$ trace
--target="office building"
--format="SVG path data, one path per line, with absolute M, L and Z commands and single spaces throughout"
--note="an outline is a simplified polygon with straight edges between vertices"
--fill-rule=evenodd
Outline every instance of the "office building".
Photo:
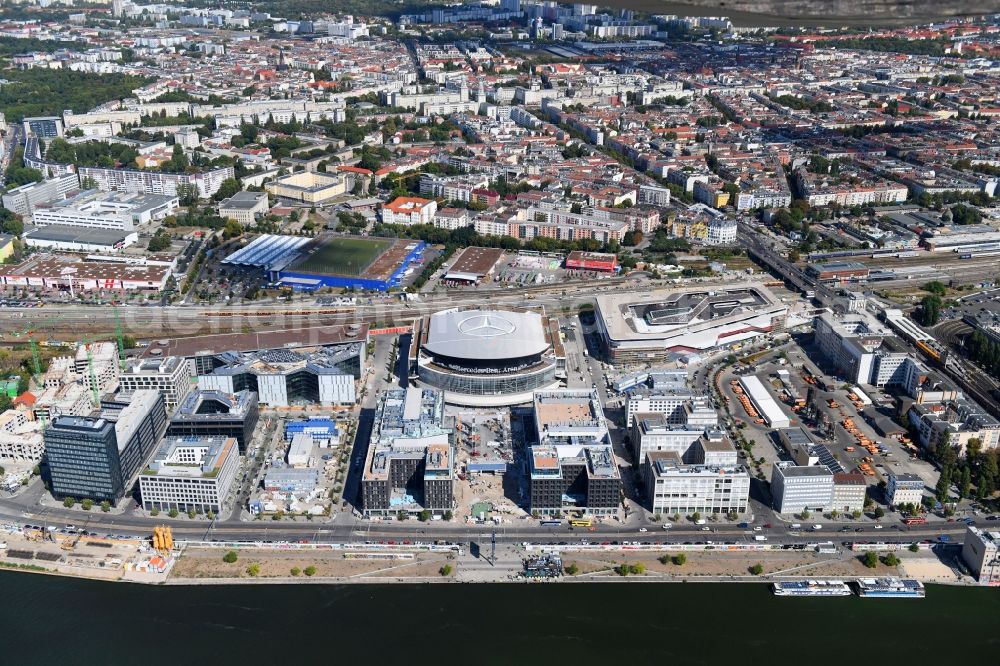
M 120 392 L 126 396 L 137 391 L 151 389 L 160 392 L 164 397 L 167 410 L 172 412 L 191 389 L 193 378 L 189 364 L 184 358 L 173 356 L 158 359 L 136 360 L 129 363 L 119 377 Z
M 684 458 L 698 440 L 702 438 L 707 429 L 713 431 L 718 429 L 714 426 L 707 426 L 695 424 L 689 425 L 685 423 L 671 423 L 666 415 L 658 413 L 635 413 L 630 435 L 634 458 L 638 463 L 645 459 L 646 454 L 653 452 L 674 452 Z M 689 458 L 685 462 L 692 462 Z
M 149 465 L 139 476 L 140 495 L 143 508 L 148 511 L 154 509 L 165 511 L 173 509 L 182 512 L 193 510 L 198 513 L 218 513 L 222 510 L 239 470 L 240 458 L 236 439 L 231 437 L 167 437 L 161 444 Z
M 649 451 L 642 459 L 641 467 L 644 478 L 648 504 L 653 513 L 671 514 L 714 513 L 742 513 L 746 511 L 749 497 L 750 475 L 746 467 L 738 464 L 737 451 L 721 431 L 706 432 L 685 451 L 671 450 Z
M 267 193 L 241 191 L 219 203 L 218 209 L 220 217 L 227 219 L 232 219 L 244 226 L 253 225 L 259 216 L 263 216 L 269 210 Z
M 179 404 L 167 428 L 167 437 L 203 437 L 224 438 L 231 437 L 236 439 L 241 453 L 245 453 L 259 418 L 259 410 L 257 394 L 253 391 L 245 390 L 232 394 L 219 391 L 194 390 L 188 393 Z
M 688 389 L 683 388 L 675 391 L 665 391 L 657 390 L 630 396 L 626 403 L 626 427 L 632 427 L 637 413 L 664 415 L 666 423 L 673 425 L 688 425 L 706 427 L 718 425 L 718 415 L 704 396 L 697 395 Z
M 832 505 L 834 509 L 844 514 L 850 514 L 856 511 L 863 511 L 867 490 L 867 486 L 864 476 L 857 472 L 834 473 L 833 498 Z
M 274 349 L 248 353 L 229 352 L 215 356 L 216 367 L 198 377 L 198 387 L 202 390 L 213 390 L 231 394 L 239 391 L 248 390 L 256 392 L 261 403 L 273 407 L 285 407 L 304 404 L 318 404 L 326 406 L 353 405 L 356 399 L 355 388 L 364 366 L 365 345 L 359 342 L 323 347 L 298 349 Z
M 57 497 L 87 498 L 97 501 L 117 502 L 130 491 L 139 472 L 154 450 L 165 429 L 166 415 L 163 398 L 157 391 L 141 390 L 132 394 L 127 404 L 119 402 L 120 409 L 103 411 L 97 416 L 57 416 L 44 433 L 46 459 L 50 474 L 53 494 Z
M 612 450 L 605 418 L 596 391 L 582 390 L 535 391 L 533 403 L 535 418 L 535 445 L 529 449 L 530 492 L 529 501 L 531 512 L 543 515 L 560 515 L 563 511 L 578 510 L 591 515 L 612 515 L 617 513 L 621 503 L 622 483 L 619 469 Z
M 885 496 L 887 503 L 891 506 L 897 506 L 911 504 L 917 506 L 921 505 L 925 484 L 920 476 L 910 473 L 899 474 L 889 473 L 885 490 Z
M 453 426 L 444 420 L 444 394 L 436 390 L 411 387 L 406 389 L 392 389 L 379 396 L 362 479 L 362 509 L 365 515 L 393 515 L 401 511 L 411 513 L 426 510 L 439 514 L 454 509 L 455 451 L 452 441 Z
M 178 209 L 180 199 L 175 195 L 126 193 L 120 192 L 102 192 L 98 190 L 89 190 L 54 204 L 35 206 L 32 217 L 35 224 L 41 226 L 52 225 L 131 232 L 154 221 L 161 220 Z
M 969 442 L 974 439 L 979 441 L 979 447 L 982 452 L 1000 448 L 1000 422 L 980 405 L 969 398 L 960 398 L 939 403 L 913 404 L 907 412 L 908 420 L 911 427 L 917 430 L 919 444 L 925 448 L 936 446 L 939 442 L 947 440 L 949 446 L 956 447 L 960 456 L 964 456 Z
M 771 492 L 773 500 L 773 508 L 779 513 L 787 514 L 800 513 L 805 510 L 820 512 L 833 509 L 834 485 L 833 473 L 823 465 L 801 466 L 786 462 L 779 462 L 774 465 L 771 480 Z
M 915 383 L 922 369 L 919 364 L 912 360 L 905 345 L 882 324 L 865 312 L 852 312 L 842 315 L 825 312 L 813 320 L 814 338 L 823 355 L 848 382 L 882 387 L 892 385 L 908 387 Z
M 967 527 L 962 550 L 962 559 L 976 577 L 980 584 L 995 586 L 1000 585 L 1000 531 L 982 529 L 971 525 Z

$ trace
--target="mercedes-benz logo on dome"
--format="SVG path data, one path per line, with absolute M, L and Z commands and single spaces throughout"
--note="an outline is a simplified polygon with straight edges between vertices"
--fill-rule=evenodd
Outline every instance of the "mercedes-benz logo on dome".
M 516 329 L 516 325 L 508 319 L 494 313 L 473 315 L 461 321 L 458 326 L 458 330 L 465 335 L 484 338 L 511 335 Z

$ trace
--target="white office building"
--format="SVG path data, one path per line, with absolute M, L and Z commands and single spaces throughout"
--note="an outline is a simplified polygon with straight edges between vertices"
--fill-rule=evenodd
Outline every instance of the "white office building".
M 162 219 L 178 209 L 179 201 L 176 196 L 126 193 L 103 193 L 96 190 L 90 190 L 48 207 L 35 207 L 33 214 L 34 223 L 41 226 L 52 225 L 106 229 L 130 232 L 138 227 Z
M 780 462 L 774 465 L 771 480 L 771 490 L 773 501 L 773 508 L 779 513 L 785 514 L 800 513 L 805 510 L 820 512 L 834 509 L 834 474 L 824 465 L 801 466 L 788 462 Z
M 139 485 L 143 508 L 148 511 L 154 509 L 164 511 L 172 509 L 204 513 L 221 511 L 239 470 L 240 460 L 237 439 L 230 437 L 172 437 L 163 440 L 153 459 L 139 477 Z
M 712 432 L 698 439 L 687 451 L 679 452 L 675 450 L 649 452 L 643 459 L 642 469 L 645 476 L 647 496 L 652 513 L 674 514 L 746 512 L 749 497 L 750 475 L 746 467 L 738 464 L 736 452 L 729 440 L 720 432 Z
M 192 387 L 193 377 L 189 363 L 183 357 L 171 356 L 160 359 L 145 359 L 131 362 L 119 376 L 120 393 L 126 397 L 136 391 L 145 389 L 157 391 L 163 395 L 168 411 L 173 411 Z M 236 391 L 230 390 L 226 392 L 232 395 Z
M 897 506 L 909 504 L 920 505 L 922 500 L 925 484 L 920 476 L 910 473 L 889 474 L 885 490 L 886 500 L 890 506 Z

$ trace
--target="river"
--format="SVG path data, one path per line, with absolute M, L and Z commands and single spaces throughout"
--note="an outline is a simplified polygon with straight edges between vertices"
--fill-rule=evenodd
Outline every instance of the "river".
M 144 586 L 0 571 L 0 630 L 3 664 L 143 664 L 312 664 L 465 663 L 569 666 L 579 664 L 722 664 L 750 658 L 750 663 L 793 657 L 811 664 L 844 664 L 853 660 L 912 665 L 947 659 L 969 664 L 993 663 L 1000 651 L 1000 590 L 931 586 L 924 600 L 884 600 L 851 598 L 805 599 L 775 598 L 764 584 L 661 584 L 335 585 Z

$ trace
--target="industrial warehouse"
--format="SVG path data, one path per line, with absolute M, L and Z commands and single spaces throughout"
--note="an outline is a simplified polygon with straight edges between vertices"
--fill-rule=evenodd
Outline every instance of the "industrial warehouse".
M 564 374 L 565 357 L 556 320 L 530 310 L 488 310 L 475 308 L 467 310 L 456 309 L 438 312 L 414 323 L 413 343 L 410 349 L 410 376 L 421 385 L 443 390 L 449 404 L 489 406 L 513 405 L 532 401 L 532 391 L 559 386 L 559 375 Z
M 721 285 L 709 291 L 702 288 L 653 292 L 644 296 L 625 296 L 613 293 L 597 295 L 596 322 L 610 361 L 618 366 L 665 362 L 671 353 L 699 353 L 736 344 L 783 328 L 787 309 L 767 288 L 759 284 Z
M 163 291 L 172 271 L 168 266 L 154 265 L 137 265 L 109 262 L 80 261 L 47 254 L 37 254 L 16 265 L 0 266 L 0 287 L 39 287 L 47 289 L 62 289 L 71 291 L 108 290 L 136 290 Z

